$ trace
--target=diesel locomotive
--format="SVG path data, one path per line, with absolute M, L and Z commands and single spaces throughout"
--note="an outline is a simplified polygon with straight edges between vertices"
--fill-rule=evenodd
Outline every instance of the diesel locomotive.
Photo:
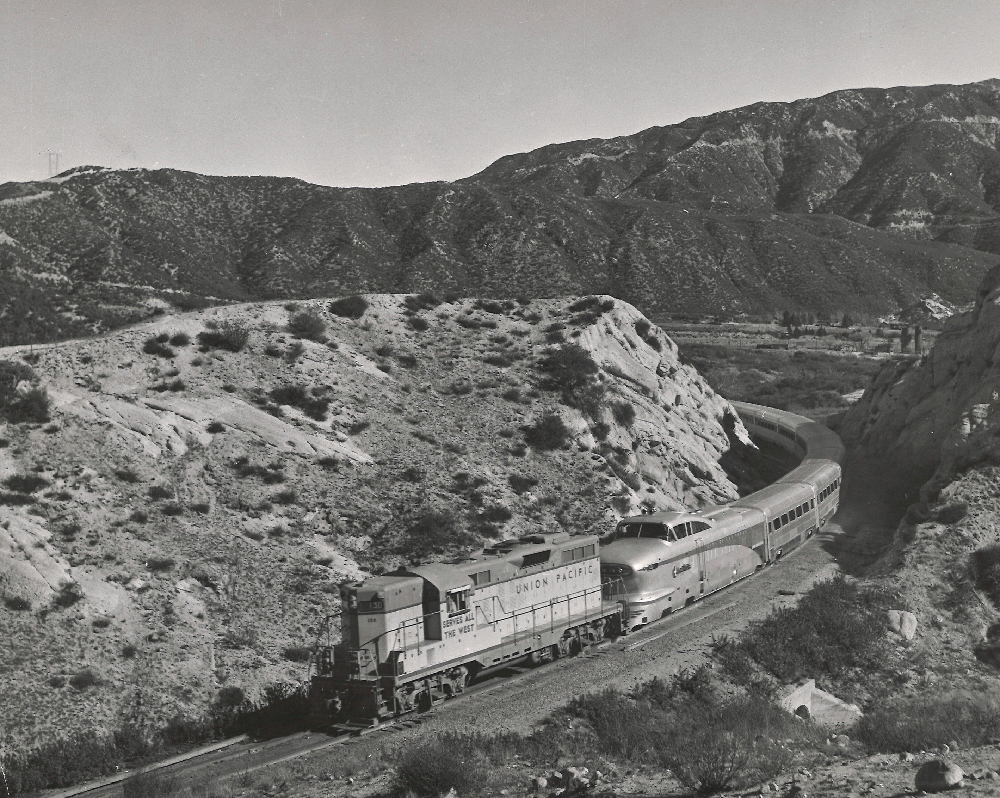
M 417 566 L 341 586 L 340 640 L 316 646 L 310 689 L 310 720 L 315 727 L 348 722 L 372 723 L 414 710 L 426 710 L 441 700 L 462 693 L 476 676 L 518 663 L 538 664 L 578 652 L 589 645 L 650 622 L 755 572 L 807 539 L 833 515 L 838 505 L 844 449 L 838 437 L 824 426 L 791 413 L 743 403 L 732 403 L 753 436 L 776 443 L 802 459 L 798 466 L 769 487 L 730 504 L 689 513 L 663 512 L 626 518 L 619 523 L 609 543 L 595 536 L 533 535 L 501 541 L 472 556 L 457 561 Z

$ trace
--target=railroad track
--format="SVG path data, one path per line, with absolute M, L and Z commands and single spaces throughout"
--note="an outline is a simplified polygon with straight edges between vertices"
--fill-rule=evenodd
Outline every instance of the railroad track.
M 359 743 L 361 738 L 384 735 L 409 730 L 433 720 L 445 721 L 451 710 L 468 707 L 468 702 L 516 687 L 527 689 L 532 681 L 574 666 L 580 660 L 630 656 L 670 635 L 705 621 L 741 604 L 727 591 L 716 593 L 624 637 L 605 641 L 574 657 L 566 658 L 538 667 L 512 666 L 472 685 L 455 699 L 443 702 L 425 714 L 412 713 L 390 722 L 349 732 L 300 732 L 265 741 L 253 741 L 244 737 L 236 738 L 163 761 L 70 788 L 44 793 L 42 798 L 118 798 L 122 793 L 122 782 L 138 773 L 156 771 L 168 778 L 176 779 L 178 785 L 201 784 L 226 779 L 239 779 L 256 771 L 288 761 L 330 752 L 338 747 Z M 799 552 L 816 547 L 815 538 L 787 555 L 771 568 L 778 569 L 797 558 Z M 754 582 L 753 577 L 741 582 Z

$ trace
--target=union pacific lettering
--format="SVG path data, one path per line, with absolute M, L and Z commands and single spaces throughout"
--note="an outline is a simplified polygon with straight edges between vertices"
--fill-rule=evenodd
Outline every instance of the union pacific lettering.
M 563 567 L 553 573 L 546 574 L 519 580 L 515 583 L 515 593 L 520 594 L 542 589 L 549 586 L 551 578 L 558 587 L 569 582 L 595 573 L 595 559 L 578 565 Z

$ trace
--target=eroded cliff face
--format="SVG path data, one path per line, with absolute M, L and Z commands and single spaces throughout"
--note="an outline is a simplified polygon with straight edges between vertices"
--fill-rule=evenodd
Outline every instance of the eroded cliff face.
M 841 423 L 840 432 L 849 447 L 855 447 L 855 456 L 889 465 L 900 487 L 927 500 L 951 481 L 957 473 L 977 464 L 1000 463 L 1000 269 L 993 269 L 982 282 L 973 311 L 952 318 L 928 355 L 920 362 L 907 361 L 888 364 Z
M 109 336 L 33 350 L 0 349 L 0 360 L 28 360 L 54 403 L 49 424 L 0 424 L 0 589 L 0 633 L 12 643 L 0 655 L 9 744 L 95 726 L 113 728 L 138 691 L 153 725 L 179 712 L 196 717 L 222 685 L 238 685 L 252 695 L 268 683 L 305 677 L 296 653 L 314 641 L 320 619 L 337 608 L 339 581 L 403 562 L 439 558 L 490 539 L 537 532 L 603 532 L 640 507 L 695 508 L 737 497 L 735 478 L 754 488 L 748 435 L 729 405 L 678 354 L 675 344 L 631 306 L 607 296 L 521 303 L 368 295 L 366 311 L 357 320 L 331 314 L 328 302 L 244 305 L 174 316 Z M 540 362 L 575 345 L 594 361 L 588 397 L 571 405 Z M 229 323 L 247 331 L 246 347 L 198 351 L 197 334 Z M 326 323 L 325 340 L 298 339 L 288 332 L 289 317 L 308 310 Z M 545 418 L 558 418 L 566 431 L 549 449 L 527 432 Z M 99 683 L 80 692 L 65 685 L 66 679 L 89 668 Z M 146 351 L 159 335 L 161 356 Z

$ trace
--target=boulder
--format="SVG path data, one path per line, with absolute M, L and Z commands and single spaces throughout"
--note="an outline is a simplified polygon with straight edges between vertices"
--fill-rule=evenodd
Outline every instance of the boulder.
M 911 612 L 900 610 L 889 610 L 887 614 L 890 630 L 899 635 L 906 640 L 912 640 L 915 634 L 917 627 L 917 620 L 915 615 Z
M 921 766 L 915 776 L 915 790 L 926 792 L 939 792 L 951 789 L 961 785 L 964 775 L 962 769 L 947 759 L 934 759 Z

